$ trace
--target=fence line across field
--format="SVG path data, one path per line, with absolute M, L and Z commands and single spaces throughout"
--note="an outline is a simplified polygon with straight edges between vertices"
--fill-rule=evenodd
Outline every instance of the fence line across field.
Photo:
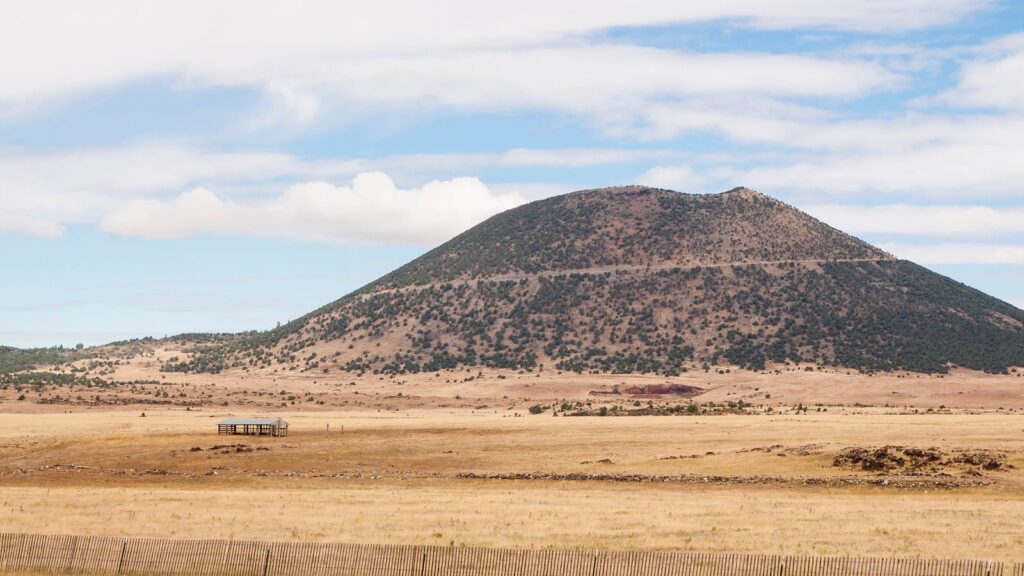
M 222 576 L 1024 576 L 1024 564 L 968 560 L 931 560 L 895 558 L 822 557 L 711 553 L 636 551 L 622 552 L 518 549 L 218 540 L 175 540 L 54 535 L 0 534 L 0 572 L 38 572 L 125 575 Z

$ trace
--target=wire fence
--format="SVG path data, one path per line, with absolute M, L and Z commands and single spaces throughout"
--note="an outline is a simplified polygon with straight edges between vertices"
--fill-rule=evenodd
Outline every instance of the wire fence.
M 632 551 L 618 552 L 378 545 L 212 540 L 174 540 L 17 534 L 0 534 L 0 572 L 25 572 L 189 576 L 639 576 L 1024 576 L 1024 563 L 1015 564 L 969 560 L 929 560 L 898 558 L 827 557 Z

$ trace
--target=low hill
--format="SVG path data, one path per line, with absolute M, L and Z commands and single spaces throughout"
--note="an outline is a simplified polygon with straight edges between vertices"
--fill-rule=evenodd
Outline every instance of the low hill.
M 304 370 L 403 373 L 477 366 L 531 370 L 542 367 L 581 372 L 668 373 L 720 365 L 762 370 L 774 363 L 810 363 L 868 371 L 945 372 L 952 366 L 999 372 L 1024 364 L 1024 311 L 910 262 L 899 260 L 782 202 L 742 187 L 721 194 L 697 195 L 633 186 L 583 191 L 534 202 L 493 217 L 365 287 L 278 329 L 199 349 L 197 354 L 164 369 L 187 371 L 217 371 L 229 367 L 254 369 L 280 365 Z

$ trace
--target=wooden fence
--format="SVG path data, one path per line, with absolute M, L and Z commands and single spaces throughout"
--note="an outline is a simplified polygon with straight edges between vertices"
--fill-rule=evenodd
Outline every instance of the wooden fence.
M 38 572 L 108 574 L 146 574 L 195 576 L 628 576 L 1024 576 L 1024 564 L 961 560 L 925 560 L 888 558 L 810 557 L 669 552 L 600 552 L 340 544 L 211 540 L 178 540 L 10 534 L 0 534 L 0 572 Z

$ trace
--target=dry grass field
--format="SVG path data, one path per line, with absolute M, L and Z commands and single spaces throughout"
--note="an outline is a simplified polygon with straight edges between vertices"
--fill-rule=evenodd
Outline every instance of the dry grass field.
M 49 368 L 83 378 L 72 384 L 9 386 L 0 390 L 0 524 L 5 531 L 161 537 L 254 538 L 373 543 L 592 549 L 636 549 L 1023 560 L 1024 547 L 1024 380 L 1019 372 L 998 376 L 958 370 L 946 376 L 870 375 L 796 366 L 765 373 L 718 370 L 685 373 L 677 377 L 464 371 L 391 377 L 278 370 L 229 371 L 214 376 L 159 372 L 164 361 L 187 354 L 184 343 Z M 225 416 L 281 415 L 292 423 L 287 438 L 218 437 L 215 423 Z M 699 388 L 695 395 L 637 393 L 665 385 Z M 649 408 L 675 409 L 674 415 L 613 416 Z M 569 416 L 574 412 L 596 413 L 603 406 L 611 416 Z
M 731 551 L 796 554 L 881 555 L 1021 560 L 1024 550 L 1024 412 L 980 410 L 909 414 L 894 409 L 833 407 L 827 412 L 709 416 L 555 417 L 502 409 L 450 408 L 348 411 L 281 409 L 292 425 L 290 437 L 277 439 L 216 436 L 215 421 L 228 414 L 248 414 L 245 408 L 210 407 L 201 409 L 137 409 L 5 414 L 0 436 L 0 524 L 11 531 L 164 537 L 259 538 L 377 543 L 577 548 Z M 914 476 L 833 466 L 834 457 L 844 449 L 884 445 L 938 449 L 947 459 L 963 451 L 980 451 L 1002 458 L 999 470 L 955 466 Z

